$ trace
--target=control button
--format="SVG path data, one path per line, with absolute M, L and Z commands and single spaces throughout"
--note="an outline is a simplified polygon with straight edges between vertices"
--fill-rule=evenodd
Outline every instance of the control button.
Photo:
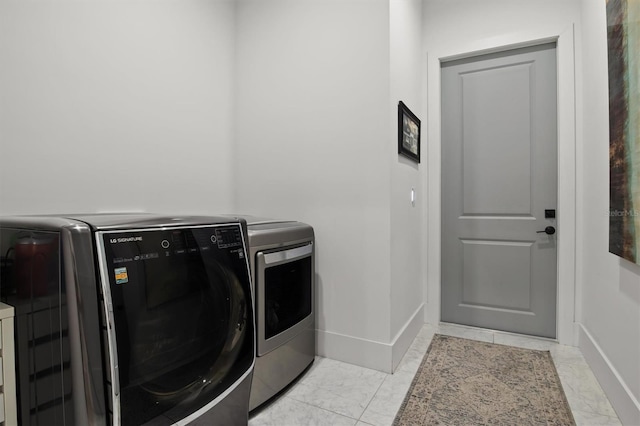
M 161 246 L 165 249 L 167 249 L 170 245 L 169 241 L 165 239 L 161 242 Z
M 217 239 L 215 235 L 211 235 L 210 239 L 212 243 L 216 243 L 217 241 Z

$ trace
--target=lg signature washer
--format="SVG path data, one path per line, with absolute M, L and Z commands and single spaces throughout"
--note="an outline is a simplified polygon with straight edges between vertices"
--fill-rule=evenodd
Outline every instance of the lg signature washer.
M 168 425 L 172 424 L 247 425 L 249 394 L 255 359 L 255 341 L 252 293 L 246 244 L 246 225 L 242 220 L 214 217 L 173 217 L 142 214 L 138 215 L 74 215 L 27 217 L 5 217 L 0 219 L 0 240 L 3 259 L 2 301 L 15 307 L 18 411 L 20 424 Z

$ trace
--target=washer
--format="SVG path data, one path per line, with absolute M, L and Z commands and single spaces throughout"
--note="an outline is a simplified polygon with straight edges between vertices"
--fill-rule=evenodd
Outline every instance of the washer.
M 245 222 L 225 217 L 177 217 L 140 214 L 136 215 L 70 215 L 26 217 L 5 217 L 0 220 L 0 250 L 5 256 L 2 263 L 2 301 L 16 308 L 16 368 L 19 424 L 166 425 L 172 424 L 247 425 L 249 393 L 255 359 L 255 332 Z

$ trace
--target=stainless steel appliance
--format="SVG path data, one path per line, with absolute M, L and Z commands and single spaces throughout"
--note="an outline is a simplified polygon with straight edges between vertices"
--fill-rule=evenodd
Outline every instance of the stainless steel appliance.
M 314 232 L 312 227 L 304 223 L 292 221 L 279 221 L 248 216 L 242 216 L 248 223 L 249 248 L 256 298 L 257 355 L 250 398 L 250 410 L 254 409 L 278 393 L 302 373 L 314 360 L 316 349 L 315 335 L 314 280 Z
M 0 252 L 4 254 L 0 286 L 2 301 L 15 307 L 16 366 L 19 424 L 161 425 L 195 423 L 211 425 L 247 424 L 250 385 L 255 359 L 255 340 L 252 293 L 246 244 L 246 224 L 241 220 L 207 217 L 168 217 L 145 215 L 103 215 L 23 217 L 0 217 Z

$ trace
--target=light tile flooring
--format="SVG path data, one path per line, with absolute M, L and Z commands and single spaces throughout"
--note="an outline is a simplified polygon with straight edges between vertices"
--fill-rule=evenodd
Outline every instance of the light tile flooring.
M 550 350 L 577 425 L 620 425 L 620 421 L 578 348 L 560 345 L 547 340 L 446 324 L 436 326 L 424 325 L 393 375 L 317 356 L 311 367 L 291 386 L 271 402 L 251 413 L 248 426 L 302 426 L 306 425 L 351 426 L 382 426 L 391 425 L 434 334 L 436 333 L 533 349 Z

